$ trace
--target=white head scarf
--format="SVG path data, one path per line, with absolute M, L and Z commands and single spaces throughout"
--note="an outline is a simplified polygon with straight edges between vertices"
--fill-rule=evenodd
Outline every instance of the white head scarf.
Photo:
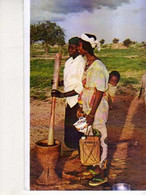
M 100 44 L 99 40 L 96 39 L 96 41 L 93 37 L 89 38 L 84 32 L 81 36 L 81 39 L 90 43 L 92 47 L 93 48 L 97 47 L 98 51 L 100 51 L 101 47 L 100 49 Z

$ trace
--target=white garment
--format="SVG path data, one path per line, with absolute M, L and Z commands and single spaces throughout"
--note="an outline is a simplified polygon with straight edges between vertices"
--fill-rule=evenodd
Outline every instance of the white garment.
M 100 165 L 102 165 L 102 163 L 107 157 L 108 147 L 106 141 L 107 143 L 107 129 L 105 124 L 100 124 L 102 125 L 98 124 L 94 124 L 94 129 L 95 129 L 99 130 L 101 134 L 100 143 L 100 144 L 102 148 L 102 152 L 100 161 Z
M 80 94 L 83 88 L 82 83 L 82 76 L 84 71 L 85 65 L 85 59 L 80 55 L 74 59 L 71 57 L 66 61 L 64 71 L 64 91 L 67 92 L 74 90 L 79 94 Z M 67 97 L 66 100 L 70 107 L 72 108 L 78 101 L 78 95 L 74 95 L 76 96 Z

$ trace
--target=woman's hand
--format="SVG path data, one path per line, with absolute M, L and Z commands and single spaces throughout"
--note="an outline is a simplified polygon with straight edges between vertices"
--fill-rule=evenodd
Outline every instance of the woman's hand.
M 77 111 L 77 117 L 79 118 L 84 116 L 85 118 L 86 114 L 83 112 L 83 108 L 81 107 L 79 107 Z
M 86 119 L 88 126 L 93 125 L 94 120 L 94 116 L 91 116 L 89 113 L 86 117 Z
M 64 97 L 64 93 L 61 93 L 60 91 L 53 89 L 51 92 L 51 96 L 53 97 L 57 97 L 62 98 Z

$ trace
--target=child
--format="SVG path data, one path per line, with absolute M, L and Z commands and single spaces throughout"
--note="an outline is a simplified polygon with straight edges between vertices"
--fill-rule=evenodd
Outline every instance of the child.
M 109 109 L 110 109 L 114 108 L 112 107 L 112 103 L 113 103 L 117 88 L 117 85 L 120 79 L 120 73 L 117 71 L 112 71 L 109 75 L 108 90 L 104 93 L 104 97 L 107 101 L 109 105 Z
M 104 94 L 103 96 L 107 101 L 109 105 L 109 108 L 112 109 L 113 107 L 112 108 L 112 103 L 113 103 L 117 88 L 117 85 L 120 79 L 120 73 L 117 71 L 113 71 L 109 74 L 108 89 Z M 85 112 L 84 114 L 82 107 L 82 102 L 79 96 L 78 101 L 80 105 L 80 106 L 77 112 L 77 117 L 79 118 L 83 116 L 85 116 Z

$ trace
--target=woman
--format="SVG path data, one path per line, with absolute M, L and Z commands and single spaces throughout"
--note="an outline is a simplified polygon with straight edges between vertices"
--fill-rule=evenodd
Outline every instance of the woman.
M 108 114 L 108 105 L 107 101 L 103 98 L 103 94 L 108 88 L 108 83 L 109 75 L 107 70 L 105 66 L 101 61 L 99 58 L 94 55 L 94 50 L 96 47 L 100 50 L 99 43 L 96 38 L 96 36 L 89 34 L 85 34 L 83 33 L 79 41 L 78 52 L 79 50 L 80 55 L 85 55 L 87 61 L 85 69 L 82 80 L 83 86 L 83 90 L 81 94 L 80 95 L 80 100 L 82 103 L 83 110 L 86 115 L 86 120 L 88 124 L 88 125 L 92 125 L 92 129 L 100 131 L 101 135 L 101 140 L 100 138 L 101 143 L 102 151 L 100 164 L 99 165 L 101 169 L 104 169 L 107 156 L 107 145 L 106 141 L 107 137 L 107 132 L 106 125 Z

